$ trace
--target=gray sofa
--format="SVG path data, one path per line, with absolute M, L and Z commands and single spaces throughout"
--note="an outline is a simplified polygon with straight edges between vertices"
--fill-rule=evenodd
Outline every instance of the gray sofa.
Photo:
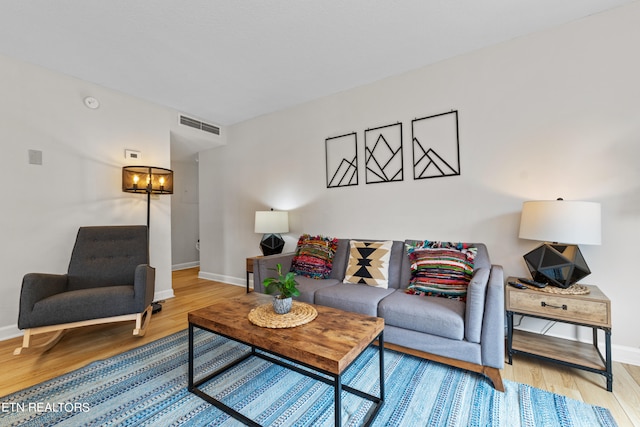
M 504 288 L 502 267 L 491 264 L 486 246 L 482 244 L 473 244 L 477 249 L 472 280 L 469 285 L 466 302 L 444 298 L 410 295 L 405 292 L 411 278 L 410 263 L 404 244 L 412 241 L 394 241 L 391 252 L 388 289 L 373 287 L 364 284 L 343 283 L 349 258 L 349 239 L 339 239 L 330 277 L 326 279 L 314 279 L 297 275 L 301 295 L 297 299 L 301 301 L 385 318 L 385 343 L 393 344 L 392 348 L 432 360 L 487 375 L 497 390 L 504 391 L 500 370 L 504 365 Z M 263 279 L 274 276 L 273 268 L 280 262 L 285 272 L 290 270 L 294 252 L 257 258 L 254 263 L 254 290 L 264 294 Z

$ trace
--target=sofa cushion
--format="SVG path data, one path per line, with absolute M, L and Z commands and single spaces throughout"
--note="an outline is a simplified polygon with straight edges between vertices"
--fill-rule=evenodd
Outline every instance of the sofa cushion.
M 397 290 L 379 302 L 377 315 L 384 318 L 386 325 L 393 326 L 455 340 L 463 340 L 465 329 L 465 303 L 460 301 L 442 298 L 417 298 L 401 290 Z
M 298 284 L 297 287 L 301 294 L 293 299 L 312 304 L 315 302 L 315 294 L 317 290 L 335 285 L 341 282 L 335 279 L 323 279 L 319 280 L 303 276 L 296 276 L 296 280 Z
M 299 239 L 294 257 L 292 261 L 291 271 L 298 275 L 318 279 L 324 279 L 328 278 L 332 270 L 333 260 L 337 247 L 338 239 L 320 236 L 312 236 L 308 234 L 303 234 Z
M 336 252 L 333 259 L 333 267 L 331 273 L 329 277 L 332 279 L 336 279 L 341 282 L 343 281 L 349 257 L 349 246 L 350 240 L 339 238 L 338 241 Z
M 407 247 L 411 268 L 411 278 L 407 292 L 412 294 L 442 297 L 464 301 L 466 299 L 467 287 L 473 274 L 475 256 L 477 252 L 476 248 L 464 243 L 432 242 L 425 241 Z
M 387 288 L 389 277 L 389 263 L 393 241 L 372 242 L 351 240 L 350 245 L 350 255 L 344 279 L 344 283 L 355 283 L 364 284 L 375 287 Z
M 470 244 L 477 249 L 476 256 L 474 260 L 474 270 L 481 268 L 485 268 L 490 269 L 492 265 L 489 257 L 486 245 L 479 243 Z
M 315 293 L 315 303 L 321 305 L 327 306 L 347 311 L 360 313 L 371 316 L 378 316 L 378 302 L 396 290 L 373 287 L 363 284 L 340 283 L 333 286 L 325 287 L 318 289 Z

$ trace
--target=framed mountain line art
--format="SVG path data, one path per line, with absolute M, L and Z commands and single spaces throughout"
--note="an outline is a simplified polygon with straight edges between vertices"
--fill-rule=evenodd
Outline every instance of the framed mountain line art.
M 460 175 L 461 171 L 460 164 L 458 110 L 412 120 L 412 129 L 413 173 L 414 179 L 435 178 Z
M 365 142 L 365 181 L 367 184 L 384 182 L 403 181 L 404 174 L 403 163 L 402 123 L 398 123 L 365 130 L 364 136 Z
M 357 133 L 353 132 L 345 135 L 327 138 L 325 142 L 326 162 L 327 188 L 333 188 L 358 185 Z

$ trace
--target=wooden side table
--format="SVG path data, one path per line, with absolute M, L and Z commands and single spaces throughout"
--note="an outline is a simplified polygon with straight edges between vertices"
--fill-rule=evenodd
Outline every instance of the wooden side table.
M 521 354 L 600 374 L 607 378 L 607 390 L 611 393 L 613 380 L 611 354 L 611 302 L 597 286 L 586 285 L 590 292 L 584 295 L 571 295 L 543 292 L 531 286 L 527 289 L 518 289 L 506 284 L 505 303 L 507 318 L 507 341 L 508 363 L 512 365 L 512 355 Z M 593 339 L 591 344 L 513 329 L 513 314 L 544 319 L 592 328 Z M 598 348 L 598 330 L 603 330 L 605 335 L 605 357 Z M 514 277 L 509 277 L 506 282 L 518 280 Z
M 246 293 L 250 293 L 249 282 L 249 275 L 254 273 L 253 272 L 253 267 L 254 261 L 255 259 L 263 257 L 264 256 L 257 256 L 253 257 L 250 257 L 246 258 Z

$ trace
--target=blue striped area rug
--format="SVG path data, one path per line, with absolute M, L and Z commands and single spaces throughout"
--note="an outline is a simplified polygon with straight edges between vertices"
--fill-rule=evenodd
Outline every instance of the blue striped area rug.
M 206 426 L 234 426 L 242 425 L 187 390 L 188 339 L 186 330 L 105 360 L 98 361 L 78 370 L 0 399 L 0 426 L 6 426 Z M 615 422 L 607 409 L 590 405 L 514 382 L 505 381 L 506 393 L 496 392 L 485 377 L 386 349 L 385 354 L 385 402 L 373 425 L 384 426 L 616 426 Z M 332 387 L 258 358 L 249 359 L 200 388 L 262 425 L 277 426 L 332 426 L 334 414 Z M 195 337 L 196 375 L 212 372 L 247 351 L 245 346 L 197 329 Z M 378 396 L 378 351 L 372 346 L 344 374 L 344 383 Z M 343 425 L 360 425 L 371 403 L 345 391 L 343 398 Z

